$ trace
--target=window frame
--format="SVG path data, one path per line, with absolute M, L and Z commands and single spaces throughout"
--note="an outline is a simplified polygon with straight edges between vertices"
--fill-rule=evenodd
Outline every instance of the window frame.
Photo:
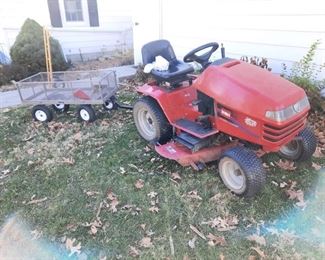
M 83 17 L 83 21 L 67 21 L 64 0 L 59 0 L 59 7 L 61 16 L 62 24 L 63 27 L 89 27 L 90 25 L 88 7 L 88 1 L 86 0 L 81 0 L 82 13 Z

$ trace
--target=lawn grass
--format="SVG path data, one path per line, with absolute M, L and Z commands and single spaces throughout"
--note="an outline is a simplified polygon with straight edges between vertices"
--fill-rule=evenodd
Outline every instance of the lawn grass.
M 26 222 L 31 229 L 42 233 L 42 241 L 54 248 L 61 257 L 66 256 L 64 242 L 68 238 L 74 238 L 81 243 L 81 252 L 89 258 L 99 259 L 102 255 L 109 259 L 132 258 L 131 246 L 137 250 L 141 258 L 210 259 L 246 259 L 250 256 L 260 257 L 254 248 L 260 249 L 268 259 L 322 259 L 324 255 L 325 230 L 324 193 L 325 182 L 324 171 L 315 171 L 311 166 L 311 162 L 296 164 L 297 170 L 287 171 L 272 165 L 268 171 L 268 182 L 263 192 L 253 199 L 247 200 L 234 196 L 226 189 L 217 175 L 216 163 L 209 164 L 205 170 L 197 172 L 188 167 L 184 168 L 172 161 L 165 160 L 148 148 L 146 143 L 138 135 L 134 125 L 131 111 L 120 110 L 108 114 L 103 111 L 98 112 L 99 119 L 91 124 L 85 124 L 78 121 L 73 112 L 57 115 L 52 124 L 33 123 L 29 109 L 19 108 L 0 113 L 0 174 L 0 219 L 3 224 L 13 213 Z M 280 183 L 297 181 L 296 189 L 301 189 L 304 193 L 307 204 L 304 209 L 297 207 L 294 200 L 290 200 L 285 193 L 286 188 L 280 188 Z M 236 216 L 239 221 L 234 229 L 222 232 L 204 223 L 218 217 L 227 219 Z M 211 246 L 190 229 L 190 225 L 194 226 L 206 236 L 211 233 L 217 236 L 224 236 L 227 245 Z M 95 220 L 97 212 L 102 223 L 95 235 L 90 233 L 90 227 L 85 225 Z M 261 245 L 246 238 L 254 233 L 266 238 L 266 245 Z M 109 208 L 110 200 L 106 195 L 114 193 L 118 202 L 116 213 Z M 279 160 L 278 155 L 266 155 L 263 159 L 268 165 Z M 151 237 L 152 246 L 147 248 L 140 244 L 143 237 Z M 122 99 L 130 101 L 134 99 L 134 95 L 121 93 Z M 325 166 L 325 158 L 312 158 L 317 164 Z M 145 182 L 142 188 L 136 188 L 135 183 L 139 178 Z M 196 236 L 195 247 L 191 249 L 188 242 Z M 172 173 L 178 173 L 182 180 L 172 180 Z M 43 202 L 28 204 L 32 200 L 46 198 Z M 149 208 L 154 206 L 158 208 L 158 213 L 150 212 Z M 153 192 L 158 193 L 153 199 L 147 195 Z

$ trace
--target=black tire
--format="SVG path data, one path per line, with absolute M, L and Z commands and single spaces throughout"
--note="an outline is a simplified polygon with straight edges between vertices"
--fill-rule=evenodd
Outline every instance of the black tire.
M 248 198 L 252 197 L 262 190 L 266 182 L 266 173 L 261 160 L 253 151 L 244 147 L 239 146 L 228 149 L 221 156 L 219 162 L 219 174 L 226 187 L 230 189 L 234 194 Z
M 103 107 L 106 111 L 110 111 L 115 110 L 119 107 L 117 105 L 115 96 L 112 96 L 112 97 L 105 101 L 103 105 Z
M 173 134 L 173 130 L 166 117 L 159 105 L 153 98 L 147 96 L 143 96 L 134 104 L 133 111 L 134 122 L 141 137 L 150 142 L 158 142 L 162 144 L 165 143 L 171 139 Z
M 87 122 L 94 122 L 96 119 L 96 115 L 95 111 L 92 107 L 91 105 L 80 105 L 77 110 L 77 114 L 80 120 Z
M 59 113 L 67 112 L 69 110 L 70 106 L 67 104 L 57 103 L 59 104 L 53 104 L 52 106 L 53 110 L 54 110 Z
M 317 140 L 312 130 L 312 129 L 306 127 L 298 134 L 299 135 L 286 145 L 281 148 L 279 152 L 279 155 L 284 158 L 287 159 L 294 161 L 305 161 L 310 159 L 315 151 L 317 146 Z
M 53 117 L 53 114 L 50 108 L 44 105 L 37 105 L 32 108 L 32 116 L 34 120 L 42 122 L 48 122 L 52 121 Z

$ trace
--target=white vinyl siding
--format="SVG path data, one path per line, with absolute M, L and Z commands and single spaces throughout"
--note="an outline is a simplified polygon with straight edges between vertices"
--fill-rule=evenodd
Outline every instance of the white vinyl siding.
M 307 52 L 310 45 L 318 39 L 322 41 L 316 54 L 315 64 L 325 64 L 325 6 L 324 1 L 318 0 L 281 0 L 213 0 L 191 1 L 153 0 L 157 4 L 151 11 L 138 9 L 139 13 L 154 12 L 157 18 L 161 11 L 162 18 L 153 22 L 162 21 L 162 37 L 171 41 L 177 55 L 181 58 L 190 50 L 202 44 L 212 41 L 224 44 L 227 56 L 238 58 L 242 56 L 256 56 L 268 58 L 272 71 L 277 73 L 281 72 L 281 65 L 284 61 L 289 68 L 293 62 L 298 60 Z M 142 45 L 141 39 L 146 35 L 145 30 L 141 31 L 141 23 L 135 34 L 135 46 Z M 216 58 L 220 57 L 220 51 L 217 51 Z M 158 35 L 159 26 L 157 26 L 156 35 Z M 145 4 L 145 0 L 139 1 Z M 136 49 L 135 53 L 141 51 Z

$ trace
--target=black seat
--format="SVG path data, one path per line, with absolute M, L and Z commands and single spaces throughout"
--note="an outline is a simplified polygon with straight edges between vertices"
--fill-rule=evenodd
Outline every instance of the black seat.
M 188 64 L 181 61 L 177 60 L 173 49 L 169 41 L 165 40 L 156 40 L 145 44 L 142 48 L 142 55 L 143 65 L 154 62 L 156 56 L 161 56 L 169 62 L 169 66 L 168 70 L 164 71 L 160 71 L 153 69 L 151 73 L 158 83 L 163 82 L 168 82 L 172 85 L 175 86 L 181 82 L 188 79 L 187 74 L 193 72 L 194 70 L 192 66 Z

